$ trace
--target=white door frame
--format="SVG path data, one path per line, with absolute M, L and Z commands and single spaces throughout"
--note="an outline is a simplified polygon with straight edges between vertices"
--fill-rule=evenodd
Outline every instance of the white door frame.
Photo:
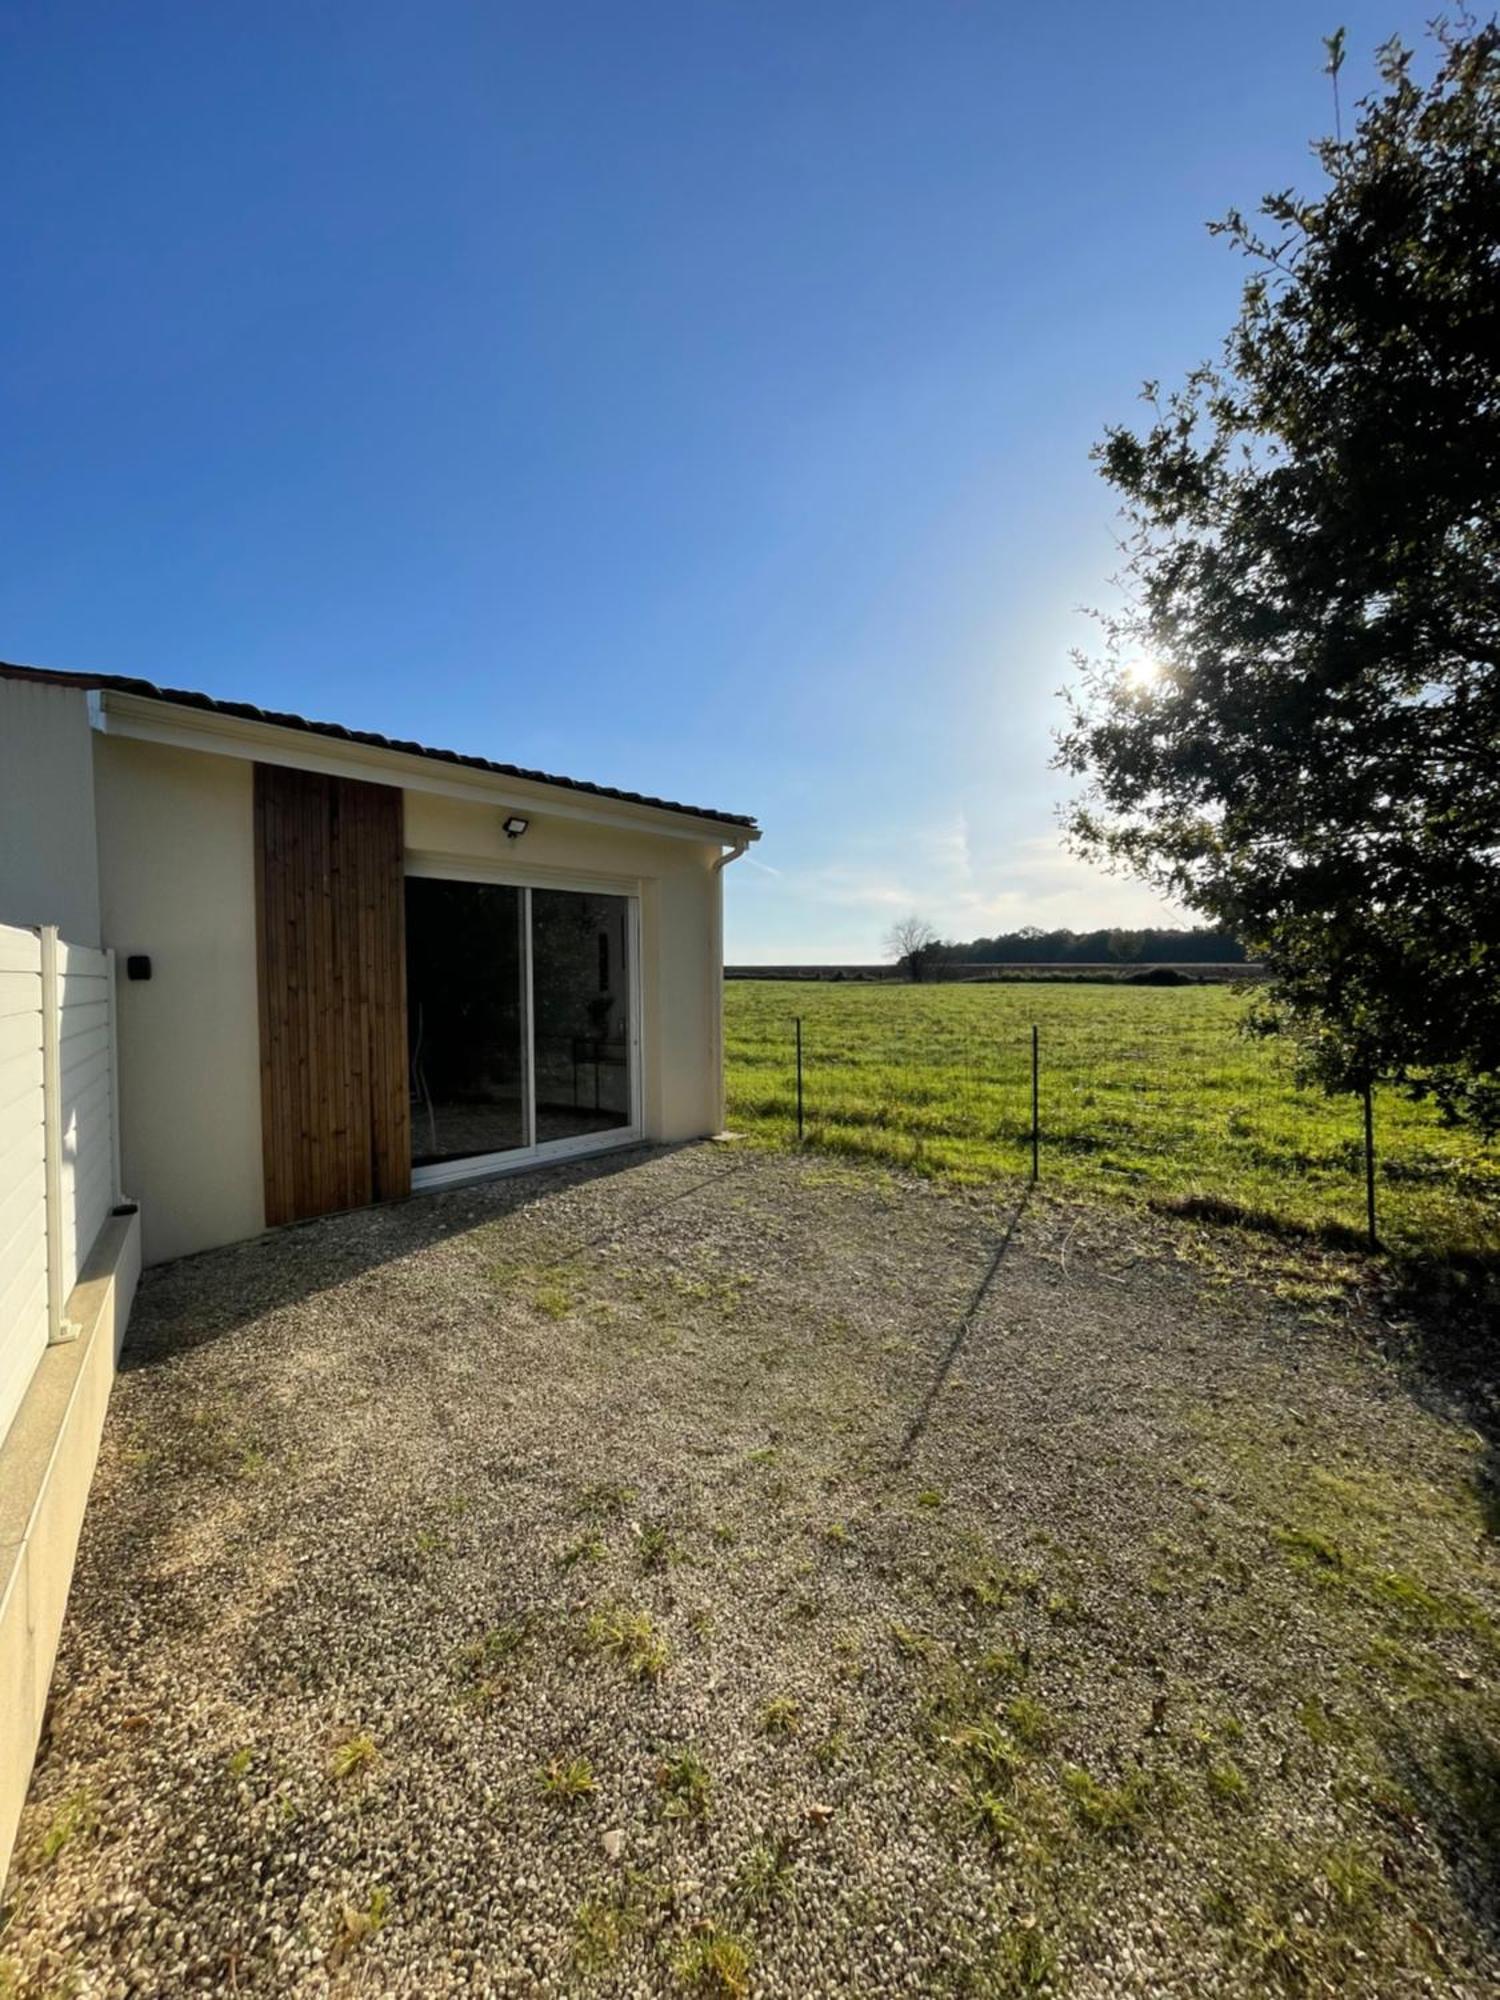
M 407 852 L 404 875 L 510 887 L 520 891 L 523 1145 L 412 1169 L 412 1191 L 429 1190 L 639 1144 L 643 1138 L 642 1007 L 640 881 L 570 877 L 553 870 L 508 869 L 463 857 Z M 628 1033 L 627 1038 L 630 1120 L 626 1128 L 537 1143 L 535 1132 L 535 1066 L 531 899 L 533 887 L 585 894 L 604 894 L 621 898 L 626 905 Z

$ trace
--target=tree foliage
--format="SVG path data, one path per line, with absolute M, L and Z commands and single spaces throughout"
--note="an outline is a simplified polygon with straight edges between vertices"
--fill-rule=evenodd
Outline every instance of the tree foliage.
M 1104 964 L 1109 962 L 1227 964 L 1243 963 L 1246 955 L 1240 942 L 1226 932 L 1202 927 L 1191 929 L 1153 928 L 1127 930 L 1101 928 L 1085 932 L 1029 926 L 1020 930 L 961 942 L 944 942 L 936 951 L 942 961 L 972 964 Z
M 938 934 L 929 922 L 915 913 L 893 923 L 885 939 L 885 952 L 910 979 L 919 983 L 939 948 Z
M 1101 618 L 1102 653 L 1082 661 L 1058 762 L 1087 781 L 1070 826 L 1081 851 L 1141 874 L 1204 917 L 1231 930 L 1269 966 L 1271 1020 L 1300 1034 L 1310 1067 L 1334 1088 L 1382 1074 L 1491 1129 L 1500 1123 L 1500 33 L 1467 19 L 1434 29 L 1432 76 L 1419 82 L 1412 53 L 1395 41 L 1378 52 L 1379 87 L 1357 106 L 1351 132 L 1316 144 L 1320 190 L 1268 196 L 1255 223 L 1234 212 L 1215 227 L 1252 265 L 1222 357 L 1167 395 L 1148 384 L 1149 421 L 1110 430 L 1095 455 L 1124 502 L 1124 611 Z M 1344 46 L 1328 44 L 1335 84 Z

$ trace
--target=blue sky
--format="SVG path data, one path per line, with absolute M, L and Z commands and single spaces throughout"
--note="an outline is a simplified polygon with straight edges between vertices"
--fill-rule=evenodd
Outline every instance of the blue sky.
M 1148 375 L 1171 379 L 1214 348 L 1234 310 L 1240 271 L 1204 221 L 1312 173 L 1305 145 L 1331 118 L 1319 37 L 1348 23 L 1348 95 L 1370 82 L 1370 50 L 1395 28 L 1417 40 L 1425 8 L 1348 4 L 1002 6 L 967 0 L 488 4 L 0 4 L 6 119 L 0 133 L 0 658 L 128 673 L 758 815 L 767 837 L 727 878 L 730 959 L 870 959 L 892 917 L 914 907 L 948 933 L 1149 920 L 1160 908 L 1140 887 L 1088 872 L 1060 851 L 1049 738 L 1082 604 L 1105 599 L 1113 557 L 1111 500 L 1086 455 Z

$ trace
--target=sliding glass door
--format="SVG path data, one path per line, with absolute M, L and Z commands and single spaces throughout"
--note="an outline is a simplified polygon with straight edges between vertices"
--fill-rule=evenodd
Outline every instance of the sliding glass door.
M 523 892 L 511 887 L 408 876 L 406 883 L 407 1020 L 413 1169 L 526 1147 L 530 1142 L 526 1081 Z
M 456 1178 L 489 1164 L 518 1164 L 517 1155 L 541 1157 L 632 1133 L 637 1128 L 632 901 L 624 896 L 409 876 L 406 882 L 406 956 L 413 1169 L 421 1183 Z
M 536 1137 L 540 1144 L 623 1129 L 632 1124 L 627 946 L 629 905 L 625 897 L 544 890 L 530 892 Z

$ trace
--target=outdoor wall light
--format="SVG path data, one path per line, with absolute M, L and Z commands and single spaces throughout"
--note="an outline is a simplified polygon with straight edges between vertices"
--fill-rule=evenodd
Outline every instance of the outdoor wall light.
M 525 817 L 513 815 L 503 821 L 503 830 L 509 839 L 514 840 L 518 838 L 526 832 L 529 826 L 529 820 Z

